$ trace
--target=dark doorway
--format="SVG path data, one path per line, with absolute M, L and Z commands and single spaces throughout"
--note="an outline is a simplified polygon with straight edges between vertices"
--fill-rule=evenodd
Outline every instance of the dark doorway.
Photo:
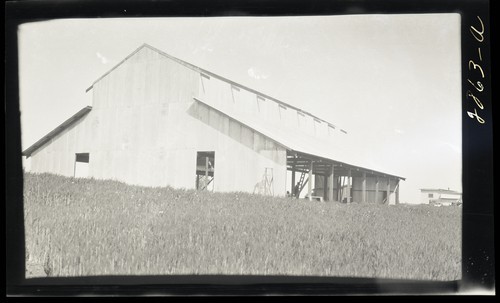
M 384 191 L 382 193 L 382 200 L 381 204 L 388 204 L 387 198 L 388 196 L 387 197 L 387 193 L 388 192 Z
M 202 152 L 197 152 L 196 167 L 196 190 L 207 190 L 214 191 L 214 182 L 215 160 L 215 151 L 206 151 Z

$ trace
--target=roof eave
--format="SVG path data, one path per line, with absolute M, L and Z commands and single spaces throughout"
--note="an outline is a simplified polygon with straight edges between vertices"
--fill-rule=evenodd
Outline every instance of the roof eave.
M 78 121 L 91 111 L 92 106 L 86 106 L 80 110 L 72 116 L 63 122 L 51 131 L 22 152 L 22 155 L 28 158 L 37 150 L 48 142 L 53 138 L 66 129 Z
M 294 152 L 307 155 L 309 155 L 308 156 L 322 159 L 328 162 L 335 162 L 356 169 L 361 169 L 361 170 L 370 172 L 374 174 L 381 175 L 388 177 L 391 177 L 399 179 L 404 181 L 407 179 L 406 178 L 399 176 L 387 173 L 381 172 L 376 170 L 370 169 L 363 167 L 354 165 L 340 161 L 335 160 L 326 158 L 319 156 L 306 153 L 300 151 L 292 150 L 290 151 Z

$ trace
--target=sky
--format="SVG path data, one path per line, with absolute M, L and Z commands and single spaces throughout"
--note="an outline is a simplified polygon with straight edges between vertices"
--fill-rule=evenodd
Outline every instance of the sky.
M 388 171 L 407 178 L 400 186 L 400 200 L 404 203 L 419 203 L 421 188 L 447 188 L 462 191 L 461 76 L 460 14 L 416 14 L 412 15 L 363 15 L 287 17 L 140 18 L 62 19 L 22 24 L 19 28 L 19 73 L 22 144 L 23 151 L 86 105 L 92 105 L 92 91 L 84 92 L 98 78 L 145 42 L 169 54 L 307 111 L 346 130 L 353 149 L 368 162 L 377 162 Z

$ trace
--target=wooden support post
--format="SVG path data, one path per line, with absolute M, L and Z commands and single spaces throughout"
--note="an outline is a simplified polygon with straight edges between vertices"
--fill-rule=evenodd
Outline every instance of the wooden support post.
M 324 175 L 323 190 L 323 197 L 324 201 L 328 201 L 329 200 L 328 197 L 328 176 L 329 178 L 328 174 L 326 174 Z
M 374 203 L 377 204 L 378 202 L 379 185 L 379 178 L 377 175 L 376 179 L 375 188 L 375 198 Z
M 343 201 L 345 193 L 345 181 L 346 177 L 344 176 L 342 176 L 340 182 L 341 189 L 340 193 L 340 197 L 341 201 Z
M 352 174 L 351 173 L 351 169 L 348 170 L 347 191 L 347 203 L 351 203 L 351 178 Z
M 296 187 L 295 180 L 295 160 L 294 158 L 292 164 L 292 168 L 291 187 L 291 196 L 294 197 L 295 197 L 296 193 L 295 192 L 295 185 Z
M 395 199 L 395 203 L 398 204 L 400 203 L 399 198 L 399 186 L 400 180 L 397 180 L 396 186 Z
M 389 205 L 390 191 L 390 180 L 391 179 L 387 178 L 387 186 L 386 193 L 387 197 L 386 199 L 387 205 Z
M 365 203 L 366 203 L 366 172 L 363 172 L 362 187 L 362 202 Z
M 309 201 L 312 201 L 312 183 L 313 165 L 313 161 L 311 161 L 310 164 L 309 176 L 308 189 L 308 193 Z
M 329 183 L 328 181 L 329 186 L 328 191 L 328 200 L 330 201 L 334 201 L 334 196 L 333 192 L 334 184 L 334 166 L 332 163 L 330 170 Z
M 209 157 L 206 157 L 205 166 L 205 189 L 209 190 L 208 189 L 208 180 L 209 164 Z
M 342 202 L 342 194 L 341 196 L 342 188 L 342 176 L 339 176 L 337 182 L 337 201 Z

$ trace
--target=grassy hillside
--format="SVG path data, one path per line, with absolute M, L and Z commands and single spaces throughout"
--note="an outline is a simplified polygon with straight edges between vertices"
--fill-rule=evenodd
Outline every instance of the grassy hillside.
M 450 207 L 410 206 L 391 206 L 353 203 L 349 205 L 334 203 L 266 197 L 240 193 L 214 193 L 166 188 L 150 188 L 126 185 L 118 182 L 68 178 L 47 174 L 26 174 L 24 194 L 27 266 L 43 266 L 42 274 L 50 276 L 152 274 L 209 274 L 308 275 L 452 280 L 461 278 L 461 208 Z M 27 277 L 38 275 L 30 271 Z

